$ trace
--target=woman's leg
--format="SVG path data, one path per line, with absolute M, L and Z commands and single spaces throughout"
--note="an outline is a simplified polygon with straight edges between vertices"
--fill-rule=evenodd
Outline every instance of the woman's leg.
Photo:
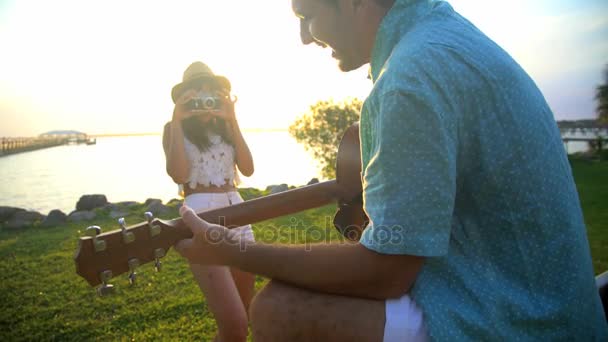
M 235 281 L 228 267 L 222 266 L 206 266 L 191 264 L 190 267 L 197 282 L 200 288 L 205 295 L 207 304 L 209 309 L 214 315 L 218 328 L 218 334 L 215 341 L 245 341 L 248 333 L 248 321 L 246 308 L 245 308 Z M 239 282 L 243 283 L 239 275 Z
M 215 339 L 217 341 L 245 341 L 248 333 L 248 325 L 247 312 L 240 295 L 240 291 L 237 287 L 229 268 L 224 266 L 206 266 L 190 264 L 191 270 L 196 281 L 204 295 L 210 312 L 214 315 L 218 328 L 218 333 Z M 196 211 L 200 211 L 220 206 L 228 205 L 227 197 L 221 193 L 206 193 L 191 195 L 185 199 L 185 203 Z
M 248 313 L 249 306 L 254 294 L 255 275 L 247 272 L 242 271 L 236 268 L 231 268 L 230 271 L 241 300 L 246 313 Z
M 230 270 L 246 312 L 248 313 L 249 305 L 253 297 L 254 293 L 255 275 L 236 268 L 231 268 Z M 253 233 L 251 225 L 247 225 L 240 227 L 234 229 L 238 231 L 237 235 L 240 243 L 243 239 L 246 243 L 243 247 L 247 248 L 247 244 L 251 243 L 255 243 L 255 239 Z M 239 193 L 235 191 L 226 194 L 230 205 L 243 202 L 243 200 Z

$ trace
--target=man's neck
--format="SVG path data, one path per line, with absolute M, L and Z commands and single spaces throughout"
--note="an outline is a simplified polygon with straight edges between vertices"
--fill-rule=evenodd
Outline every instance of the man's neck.
M 363 53 L 365 54 L 367 63 L 371 61 L 371 56 L 380 24 L 390 9 L 390 7 L 386 7 L 379 5 L 375 0 L 368 0 L 363 13 L 359 17 L 359 27 L 361 27 L 360 34 L 362 44 L 360 48 Z

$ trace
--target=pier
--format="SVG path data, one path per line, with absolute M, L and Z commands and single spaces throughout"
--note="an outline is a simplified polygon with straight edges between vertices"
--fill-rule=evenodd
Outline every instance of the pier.
M 74 131 L 52 131 L 40 135 L 36 137 L 4 137 L 0 138 L 0 157 L 13 154 L 31 151 L 58 146 L 68 144 L 78 144 L 82 143 L 91 144 L 95 144 L 96 140 L 91 138 L 85 133 Z
M 586 143 L 589 150 L 601 152 L 608 142 L 608 124 L 595 120 L 590 119 L 588 120 L 566 121 L 557 121 L 566 151 L 569 153 L 569 143 Z
M 577 135 L 577 133 L 583 135 L 591 135 L 595 137 L 600 136 L 608 136 L 608 123 L 604 123 L 594 119 L 584 119 L 586 120 L 568 121 L 558 121 L 557 123 L 563 137 L 565 135 Z

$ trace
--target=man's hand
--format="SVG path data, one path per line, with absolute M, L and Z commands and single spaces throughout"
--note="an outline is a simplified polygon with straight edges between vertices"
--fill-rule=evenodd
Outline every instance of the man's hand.
M 184 205 L 180 208 L 180 214 L 185 225 L 189 227 L 193 234 L 192 238 L 179 241 L 175 246 L 176 251 L 189 260 L 190 263 L 208 265 L 223 265 L 227 263 L 227 254 L 232 247 L 238 249 L 239 240 L 235 238 L 230 230 L 225 227 L 207 222 L 199 218 L 193 210 Z

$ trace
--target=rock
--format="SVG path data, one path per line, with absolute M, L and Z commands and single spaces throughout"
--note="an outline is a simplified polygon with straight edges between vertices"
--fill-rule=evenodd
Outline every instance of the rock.
M 23 210 L 25 211 L 19 211 L 15 213 L 12 217 L 13 218 L 21 219 L 23 220 L 34 221 L 41 220 L 45 218 L 45 216 L 35 211 L 27 211 Z
M 138 205 L 140 205 L 140 203 L 133 201 L 122 201 L 124 202 L 113 203 L 109 203 L 102 208 L 110 211 L 110 215 L 112 215 L 112 212 L 119 212 L 124 213 L 123 216 L 129 215 L 127 214 L 128 210 Z
M 122 201 L 124 202 L 113 203 L 109 203 L 102 208 L 107 209 L 111 211 L 118 211 L 132 208 L 140 204 L 140 203 L 133 201 Z
M 163 202 L 159 199 L 149 198 L 145 201 L 144 205 L 147 206 L 151 205 L 150 204 L 154 202 L 158 202 L 162 203 Z
M 107 210 L 112 211 L 120 210 L 122 208 L 117 204 L 113 203 L 109 203 L 103 207 L 103 210 Z
M 313 178 L 306 184 L 309 185 L 315 184 L 319 183 L 319 179 L 317 178 Z
M 30 226 L 33 225 L 29 222 L 12 218 L 4 224 L 4 228 L 13 230 L 25 228 Z
M 10 219 L 6 222 L 5 227 L 8 229 L 20 229 L 32 226 L 35 222 L 43 220 L 45 216 L 37 212 L 33 211 L 29 211 L 21 210 L 23 211 L 18 211 L 14 213 Z
M 153 200 L 155 201 L 151 201 L 149 205 L 147 206 L 146 211 L 152 212 L 155 216 L 163 215 L 168 214 L 171 210 L 172 209 L 167 206 L 163 205 L 161 201 L 159 200 Z
M 96 216 L 95 212 L 91 211 L 75 211 L 71 213 L 70 213 L 68 217 L 69 221 L 76 222 L 86 221 L 94 219 Z
M 271 185 L 266 188 L 267 191 L 269 191 L 269 194 L 273 194 L 285 191 L 289 189 L 288 185 L 286 184 L 281 184 L 279 185 Z
M 103 207 L 108 204 L 107 199 L 105 195 L 93 194 L 95 195 L 83 195 L 79 200 L 76 205 L 76 211 L 89 211 L 99 207 Z
M 8 220 L 17 212 L 21 211 L 25 211 L 24 209 L 13 207 L 4 206 L 0 206 L 0 223 Z
M 119 206 L 121 207 L 128 208 L 136 207 L 135 206 L 139 205 L 139 203 L 135 201 L 122 201 L 124 202 L 119 202 L 115 204 Z
M 178 211 L 182 206 L 183 204 L 183 200 L 173 198 L 175 199 L 171 199 L 167 204 L 167 206 L 175 207 Z
M 67 215 L 60 210 L 56 209 L 49 212 L 48 216 L 44 219 L 41 225 L 45 227 L 47 227 L 56 226 L 64 223 L 67 222 Z
M 170 200 L 167 204 L 168 205 L 175 205 L 182 204 L 183 202 L 183 200 L 174 198 Z

